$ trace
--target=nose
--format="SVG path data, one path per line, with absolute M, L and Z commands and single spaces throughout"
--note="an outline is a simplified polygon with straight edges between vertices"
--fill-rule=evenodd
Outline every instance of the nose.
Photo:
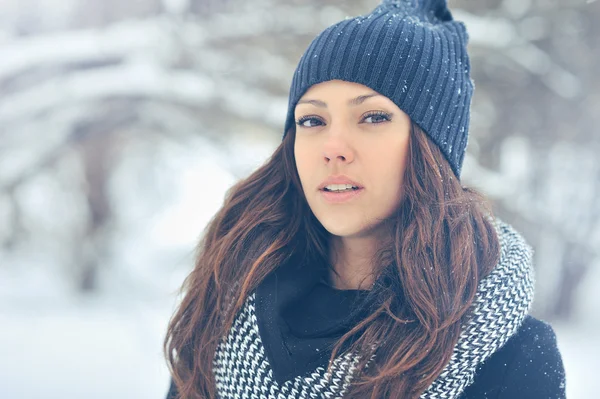
M 324 144 L 323 153 L 325 164 L 336 163 L 351 163 L 354 159 L 354 152 L 343 133 L 335 132 L 330 132 L 326 141 Z

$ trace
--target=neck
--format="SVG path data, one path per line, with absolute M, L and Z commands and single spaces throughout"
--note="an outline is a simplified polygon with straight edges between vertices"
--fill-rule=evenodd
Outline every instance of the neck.
M 336 273 L 330 270 L 329 275 L 332 286 L 337 289 L 359 289 L 363 290 L 370 289 L 374 281 L 372 259 L 377 249 L 377 240 L 372 237 L 353 238 L 333 236 L 331 239 L 330 252 L 330 260 Z

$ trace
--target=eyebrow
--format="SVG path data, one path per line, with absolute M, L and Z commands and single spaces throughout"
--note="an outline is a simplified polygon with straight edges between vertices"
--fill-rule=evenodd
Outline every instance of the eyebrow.
M 366 95 L 361 95 L 348 101 L 348 105 L 352 105 L 356 106 L 362 104 L 363 102 L 369 98 L 377 96 L 382 96 L 381 94 L 377 93 L 374 93 Z M 308 99 L 310 100 L 301 100 L 296 104 L 311 104 L 318 107 L 323 108 L 327 108 L 327 104 L 324 102 L 320 100 L 312 100 Z

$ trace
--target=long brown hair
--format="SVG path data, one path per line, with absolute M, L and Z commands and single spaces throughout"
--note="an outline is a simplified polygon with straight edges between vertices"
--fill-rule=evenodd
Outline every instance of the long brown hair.
M 347 350 L 362 354 L 347 398 L 418 398 L 439 375 L 450 358 L 476 293 L 478 282 L 494 268 L 499 258 L 499 241 L 491 222 L 492 214 L 486 199 L 475 190 L 461 185 L 439 149 L 419 127 L 413 122 L 403 188 L 403 201 L 386 224 L 390 230 L 389 242 L 384 243 L 374 258 L 375 282 L 368 297 L 376 299 L 372 312 L 339 340 L 333 350 L 329 365 L 341 353 L 343 344 L 350 343 Z M 194 268 L 182 286 L 183 299 L 169 324 L 164 343 L 165 356 L 180 398 L 191 399 L 216 399 L 216 387 L 212 370 L 214 354 L 220 339 L 227 334 L 245 300 L 267 275 L 295 254 L 324 263 L 328 262 L 329 234 L 313 215 L 303 194 L 294 159 L 295 128 L 292 128 L 269 160 L 261 167 L 229 190 L 223 206 L 210 222 L 200 243 Z

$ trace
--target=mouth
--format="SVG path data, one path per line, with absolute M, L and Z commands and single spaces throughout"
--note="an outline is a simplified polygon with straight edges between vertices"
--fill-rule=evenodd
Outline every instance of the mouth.
M 345 175 L 331 175 L 318 186 L 319 194 L 328 202 L 332 202 L 334 203 L 346 201 L 355 197 L 364 191 L 364 187 L 360 183 Z
M 359 186 L 350 184 L 333 184 L 325 186 L 321 190 L 321 191 L 334 193 L 339 193 L 355 191 L 362 189 Z
M 326 202 L 331 203 L 340 203 L 347 202 L 353 200 L 361 195 L 364 190 L 364 188 L 357 186 L 353 186 L 349 185 L 349 187 L 331 187 L 327 186 L 323 188 L 319 191 L 322 197 Z

